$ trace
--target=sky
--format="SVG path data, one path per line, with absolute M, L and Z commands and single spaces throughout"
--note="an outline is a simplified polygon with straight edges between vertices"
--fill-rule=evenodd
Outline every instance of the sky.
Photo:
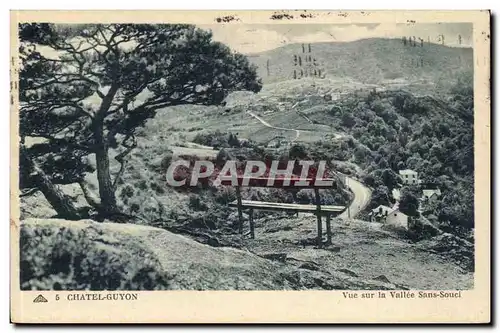
M 444 35 L 444 44 L 448 46 L 472 46 L 472 23 L 449 23 L 393 24 L 383 23 L 381 24 L 222 24 L 198 25 L 202 29 L 212 30 L 214 40 L 222 42 L 236 51 L 247 54 L 260 52 L 295 43 L 334 42 L 343 42 L 375 37 L 392 38 L 400 38 L 404 36 L 412 36 L 436 43 L 441 43 L 440 35 Z M 459 44 L 459 34 L 461 38 L 461 44 Z

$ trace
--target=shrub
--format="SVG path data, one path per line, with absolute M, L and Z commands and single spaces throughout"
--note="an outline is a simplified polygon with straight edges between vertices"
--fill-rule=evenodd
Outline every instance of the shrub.
M 330 115 L 335 116 L 340 115 L 342 112 L 341 108 L 338 106 L 333 106 L 330 110 L 330 112 L 329 110 Z
M 408 238 L 414 241 L 418 241 L 431 238 L 435 236 L 440 232 L 439 229 L 434 226 L 430 223 L 425 218 L 421 217 L 410 217 L 408 225 Z
M 147 181 L 145 180 L 140 180 L 140 181 L 136 183 L 137 187 L 142 190 L 146 190 L 148 187 Z
M 127 185 L 121 189 L 120 197 L 123 201 L 124 200 L 127 198 L 131 198 L 134 194 L 134 190 L 132 186 L 128 185 Z
M 289 153 L 288 155 L 290 159 L 304 159 L 308 157 L 307 150 L 305 146 L 301 144 L 295 144 L 290 148 Z
M 307 190 L 301 189 L 296 195 L 296 199 L 298 203 L 303 204 L 309 204 L 312 202 L 311 195 Z
M 218 131 L 209 133 L 199 133 L 194 137 L 193 142 L 204 145 L 209 146 L 216 148 L 240 147 L 242 145 L 238 139 L 236 134 L 229 133 L 225 133 Z
M 165 192 L 165 188 L 157 183 L 155 182 L 151 182 L 150 185 L 151 189 L 155 191 L 158 194 L 164 194 Z
M 188 204 L 191 209 L 198 211 L 205 211 L 209 208 L 208 207 L 204 202 L 203 203 L 199 195 L 194 194 L 190 196 L 189 197 L 189 204 Z
M 133 213 L 138 213 L 140 210 L 140 208 L 139 204 L 135 203 L 132 203 L 130 206 L 130 211 Z
M 231 202 L 235 200 L 236 200 L 236 193 L 234 188 L 230 187 L 223 187 L 215 196 L 215 201 L 220 204 L 226 205 Z
M 224 149 L 221 149 L 218 153 L 216 157 L 216 162 L 219 163 L 224 163 L 227 161 L 232 159 L 232 155 Z
M 167 155 L 163 157 L 160 163 L 161 169 L 161 170 L 166 171 L 170 165 L 172 160 L 173 156 L 172 154 L 167 154 Z
M 168 289 L 168 279 L 155 255 L 146 248 L 139 242 L 132 239 L 123 240 L 104 233 L 96 228 L 89 228 L 81 230 L 55 226 L 38 226 L 22 225 L 20 232 L 20 281 L 22 290 L 151 290 Z

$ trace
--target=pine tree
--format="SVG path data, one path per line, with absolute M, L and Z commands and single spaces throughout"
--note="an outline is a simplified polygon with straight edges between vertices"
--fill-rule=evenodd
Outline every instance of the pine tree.
M 23 64 L 20 73 L 20 136 L 44 137 L 48 143 L 26 151 L 30 158 L 54 156 L 41 166 L 52 181 L 78 183 L 87 168 L 80 162 L 84 156 L 95 155 L 101 209 L 110 214 L 118 211 L 115 193 L 118 179 L 121 175 L 126 157 L 136 146 L 135 130 L 155 115 L 157 111 L 169 106 L 188 104 L 216 105 L 221 103 L 230 92 L 236 90 L 259 91 L 262 85 L 256 74 L 256 69 L 244 55 L 232 52 L 226 45 L 212 41 L 212 33 L 189 25 L 156 24 L 89 24 L 57 26 L 48 25 L 49 34 L 35 24 L 21 24 L 19 29 L 21 40 L 20 52 Z M 110 170 L 110 147 L 119 152 L 115 158 L 122 166 L 113 179 Z M 41 43 L 58 55 L 58 59 L 49 58 L 38 52 L 34 46 Z M 93 95 L 100 100 L 95 106 L 84 105 L 83 101 Z M 134 100 L 143 92 L 148 96 L 140 102 Z M 21 168 L 29 167 L 21 161 Z

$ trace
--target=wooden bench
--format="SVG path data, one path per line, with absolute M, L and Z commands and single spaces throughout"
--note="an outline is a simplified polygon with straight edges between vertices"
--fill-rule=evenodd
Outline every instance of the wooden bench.
M 248 184 L 244 185 L 243 181 L 244 177 L 238 177 L 238 184 L 236 187 L 236 193 L 237 199 L 229 204 L 229 206 L 238 208 L 239 228 L 239 232 L 242 233 L 243 223 L 243 218 L 242 213 L 243 209 L 249 209 L 249 222 L 251 238 L 255 238 L 253 215 L 253 209 L 264 210 L 283 211 L 311 213 L 317 215 L 317 231 L 318 229 L 317 243 L 318 247 L 322 247 L 322 216 L 326 216 L 326 222 L 327 244 L 331 244 L 331 216 L 337 216 L 345 210 L 346 206 L 325 205 L 321 205 L 319 190 L 321 188 L 332 188 L 329 186 L 316 185 L 314 179 L 309 179 L 305 180 L 306 185 L 296 185 L 297 179 L 276 179 L 273 185 L 268 185 L 268 178 L 253 178 L 247 180 Z M 240 187 L 244 186 L 283 188 L 308 189 L 314 189 L 316 204 L 298 204 L 267 202 L 248 200 L 242 200 Z M 228 183 L 222 183 L 225 185 L 231 185 Z M 333 179 L 324 179 L 328 181 Z

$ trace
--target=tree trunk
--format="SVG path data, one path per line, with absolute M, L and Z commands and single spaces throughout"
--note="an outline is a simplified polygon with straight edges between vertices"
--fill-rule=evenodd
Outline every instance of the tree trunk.
M 108 214 L 118 213 L 119 212 L 116 201 L 115 193 L 115 189 L 111 181 L 109 161 L 107 141 L 104 136 L 102 123 L 98 122 L 94 128 L 94 136 L 96 140 L 95 152 L 97 171 L 97 175 L 99 186 L 100 204 L 103 213 Z
M 59 216 L 59 217 L 71 220 L 75 220 L 80 219 L 78 211 L 68 197 L 55 185 L 38 165 L 28 154 L 22 146 L 20 152 L 21 161 L 29 170 L 32 175 L 35 184 L 40 190 L 51 205 L 55 209 Z

